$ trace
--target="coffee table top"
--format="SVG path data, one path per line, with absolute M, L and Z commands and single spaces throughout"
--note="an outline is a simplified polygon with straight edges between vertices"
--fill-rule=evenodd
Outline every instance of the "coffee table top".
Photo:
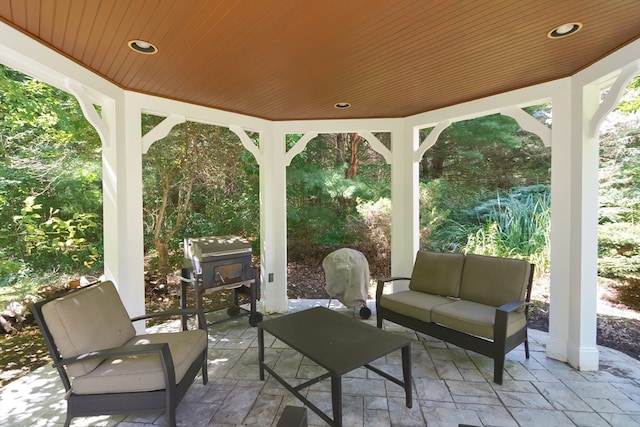
M 358 320 L 322 307 L 317 307 L 260 322 L 258 326 L 324 368 L 332 374 L 341 375 L 373 361 L 393 351 L 397 350 L 410 344 L 410 340 L 402 336 L 381 330 Z

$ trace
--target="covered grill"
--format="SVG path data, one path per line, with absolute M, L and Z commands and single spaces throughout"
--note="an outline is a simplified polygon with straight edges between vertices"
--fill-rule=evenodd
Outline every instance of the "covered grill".
M 325 278 L 326 284 L 325 288 L 330 297 L 329 307 L 333 298 L 338 299 L 341 303 L 350 308 L 356 308 L 360 307 L 360 314 L 361 318 L 366 319 L 370 317 L 371 311 L 366 305 L 370 275 L 368 262 L 365 256 L 360 252 L 356 250 L 348 248 L 343 248 L 335 251 L 326 256 L 322 263 L 325 274 Z
M 181 301 L 182 308 L 186 308 L 186 294 L 188 286 L 195 289 L 196 308 L 203 308 L 203 294 L 207 291 L 213 291 L 227 289 L 233 289 L 233 304 L 227 307 L 227 313 L 232 317 L 239 315 L 248 315 L 251 326 L 255 326 L 261 321 L 263 316 L 256 309 L 257 301 L 260 297 L 260 284 L 259 277 L 252 263 L 252 249 L 249 241 L 237 236 L 211 236 L 196 238 L 187 238 L 184 242 L 184 266 L 182 270 Z M 246 310 L 239 305 L 239 293 L 248 293 L 250 298 L 250 310 Z

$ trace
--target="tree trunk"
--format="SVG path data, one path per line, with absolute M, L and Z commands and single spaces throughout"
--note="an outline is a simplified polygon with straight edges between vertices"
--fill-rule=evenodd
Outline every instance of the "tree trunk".
M 356 132 L 349 134 L 350 152 L 350 156 L 349 165 L 345 172 L 345 178 L 354 178 L 357 176 L 359 163 L 358 150 L 358 146 L 360 139 Z
M 336 148 L 336 164 L 340 164 L 344 162 L 345 156 L 345 146 L 344 135 L 346 134 L 336 134 L 335 136 Z

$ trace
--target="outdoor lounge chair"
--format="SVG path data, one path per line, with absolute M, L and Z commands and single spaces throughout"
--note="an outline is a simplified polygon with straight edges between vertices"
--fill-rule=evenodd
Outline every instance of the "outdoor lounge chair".
M 104 281 L 32 304 L 31 309 L 40 328 L 51 356 L 66 390 L 67 410 L 65 426 L 69 426 L 71 419 L 75 417 L 142 412 L 165 411 L 170 426 L 176 426 L 176 408 L 201 368 L 203 383 L 207 384 L 207 333 L 203 311 L 195 309 L 172 311 L 145 315 L 130 319 L 113 283 Z M 196 315 L 198 328 L 185 331 L 137 335 L 133 325 L 133 321 L 162 316 L 176 316 L 185 314 Z

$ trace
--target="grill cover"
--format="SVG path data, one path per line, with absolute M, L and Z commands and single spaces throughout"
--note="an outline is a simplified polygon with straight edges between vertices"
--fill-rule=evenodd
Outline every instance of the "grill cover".
M 365 306 L 366 304 L 370 274 L 368 262 L 365 256 L 360 252 L 356 250 L 348 248 L 343 248 L 335 251 L 326 256 L 322 263 L 325 274 L 326 285 L 325 288 L 330 297 L 338 299 L 344 305 L 351 308 Z

